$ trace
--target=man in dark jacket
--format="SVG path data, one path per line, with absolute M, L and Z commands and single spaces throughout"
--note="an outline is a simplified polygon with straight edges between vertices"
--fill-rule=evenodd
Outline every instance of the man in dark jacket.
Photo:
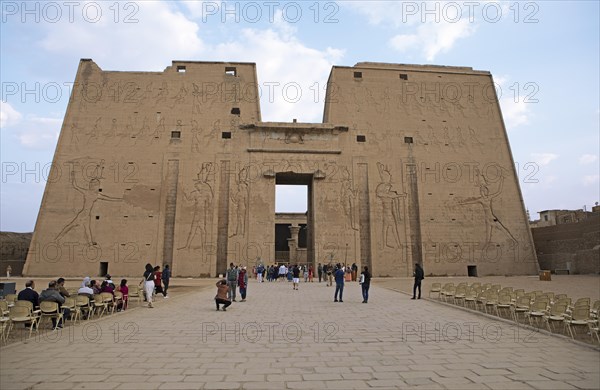
M 345 280 L 345 271 L 342 267 L 338 262 L 337 267 L 337 268 L 334 274 L 335 281 L 336 283 L 336 287 L 334 297 L 334 302 L 338 302 L 338 291 L 339 293 L 339 302 L 343 302 L 343 292 Z
M 39 306 L 39 295 L 34 289 L 35 285 L 33 280 L 28 280 L 25 285 L 26 287 L 24 290 L 20 291 L 17 297 L 18 300 L 23 300 L 32 302 L 34 310 Z
M 57 289 L 57 285 L 56 281 L 50 281 L 48 288 L 41 293 L 39 298 L 40 302 L 49 301 L 58 303 L 59 310 L 62 310 L 63 317 L 70 317 L 70 310 L 67 308 L 61 308 L 61 305 L 65 302 L 65 298 L 61 295 Z M 52 317 L 53 328 L 57 327 L 61 328 L 63 327 L 62 323 L 56 323 L 56 319 Z
M 417 287 L 418 289 L 418 298 L 416 299 L 421 299 L 421 282 L 424 278 L 424 272 L 421 266 L 417 263 L 415 266 L 414 276 L 413 297 L 410 299 L 415 299 L 416 293 Z
M 163 294 L 164 298 L 168 298 L 168 294 L 167 292 L 169 285 L 171 274 L 170 267 L 167 263 L 164 267 L 161 277 L 163 286 Z

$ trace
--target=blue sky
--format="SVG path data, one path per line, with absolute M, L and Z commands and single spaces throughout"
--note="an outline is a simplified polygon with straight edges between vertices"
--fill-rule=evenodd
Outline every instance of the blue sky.
M 589 208 L 599 200 L 600 52 L 599 1 L 552 1 L 530 2 L 502 1 L 460 2 L 360 1 L 326 2 L 124 2 L 41 2 L 1 1 L 2 16 L 0 36 L 0 77 L 2 88 L 0 146 L 2 173 L 0 196 L 0 229 L 4 231 L 33 231 L 70 90 L 80 58 L 92 58 L 104 70 L 161 71 L 175 60 L 219 61 L 245 61 L 257 63 L 259 84 L 298 82 L 303 93 L 299 102 L 289 103 L 280 90 L 260 96 L 263 121 L 321 122 L 325 86 L 331 65 L 351 66 L 360 61 L 468 66 L 492 72 L 501 94 L 501 104 L 526 206 L 534 218 L 540 210 Z M 284 195 L 288 203 L 278 206 L 286 210 L 301 202 L 302 194 Z M 315 85 L 322 91 L 314 98 Z

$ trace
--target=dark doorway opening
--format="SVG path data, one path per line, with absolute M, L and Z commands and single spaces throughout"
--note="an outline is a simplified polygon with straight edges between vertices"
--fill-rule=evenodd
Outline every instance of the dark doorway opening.
M 469 265 L 468 268 L 468 276 L 471 277 L 477 277 L 477 266 L 473 265 Z
M 275 224 L 275 254 L 276 262 L 314 263 L 314 239 L 311 230 L 313 218 L 312 197 L 312 188 L 313 174 L 301 174 L 290 172 L 276 173 L 276 218 L 279 222 Z M 294 245 L 294 249 L 290 250 L 290 245 Z
M 108 273 L 108 262 L 100 262 L 99 276 L 103 277 L 107 275 Z

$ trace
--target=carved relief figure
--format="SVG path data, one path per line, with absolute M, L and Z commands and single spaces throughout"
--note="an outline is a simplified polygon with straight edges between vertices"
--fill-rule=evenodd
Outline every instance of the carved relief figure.
M 163 82 L 161 88 L 160 86 L 159 91 L 156 100 L 156 104 L 162 103 L 166 102 L 166 99 L 169 93 L 168 90 L 168 86 L 167 82 Z
M 246 231 L 247 215 L 249 198 L 248 177 L 248 172 L 247 168 L 243 168 L 239 173 L 236 179 L 237 185 L 237 190 L 231 198 L 232 201 L 235 206 L 234 212 L 235 218 L 235 232 L 228 237 L 240 236 L 244 236 Z
M 505 225 L 500 220 L 493 210 L 493 200 L 500 195 L 502 191 L 504 178 L 501 170 L 496 191 L 491 192 L 490 185 L 484 175 L 476 168 L 475 177 L 476 183 L 475 185 L 479 187 L 479 196 L 466 198 L 457 198 L 458 204 L 461 205 L 478 205 L 482 207 L 484 216 L 485 226 L 485 244 L 483 250 L 487 250 L 492 243 L 492 233 L 494 228 L 495 228 L 505 234 L 510 241 L 512 246 L 516 245 L 517 241 Z
M 194 82 L 193 85 L 193 89 L 192 93 L 193 99 L 193 106 L 192 113 L 195 114 L 200 114 L 201 112 L 201 105 L 202 107 L 201 100 L 202 94 L 200 89 Z
M 354 230 L 358 230 L 358 225 L 356 207 L 358 192 L 358 190 L 354 188 L 350 173 L 346 167 L 342 167 L 342 171 L 341 194 L 341 200 L 345 216 L 347 221 L 350 228 Z
M 54 241 L 59 242 L 68 232 L 77 227 L 82 227 L 86 243 L 91 246 L 97 245 L 93 238 L 93 234 L 91 228 L 91 212 L 97 200 L 110 201 L 120 201 L 124 198 L 119 198 L 106 195 L 99 191 L 100 187 L 100 179 L 102 176 L 103 166 L 97 165 L 94 175 L 89 182 L 87 187 L 81 186 L 77 184 L 74 170 L 71 170 L 70 179 L 71 184 L 75 190 L 82 194 L 84 203 L 81 209 L 73 219 L 66 225 L 65 225 Z
M 191 125 L 192 140 L 191 147 L 191 151 L 194 152 L 200 153 L 200 148 L 201 142 L 199 137 L 201 132 L 201 129 L 199 129 L 198 123 L 196 120 L 192 120 Z
M 101 121 L 102 117 L 98 117 L 96 120 L 94 125 L 89 135 L 88 141 L 88 144 L 94 142 L 98 141 L 98 135 L 102 130 L 101 125 Z
M 199 234 L 201 243 L 200 248 L 204 247 L 207 242 L 208 225 L 210 221 L 210 214 L 212 211 L 212 203 L 214 195 L 213 190 L 209 182 L 210 175 L 212 172 L 212 163 L 204 163 L 194 182 L 194 190 L 187 194 L 183 193 L 186 200 L 194 203 L 194 208 L 191 226 L 186 240 L 186 244 L 177 250 L 186 249 L 190 250 L 193 241 L 197 234 Z
M 79 143 L 78 130 L 79 132 L 77 123 L 72 123 L 70 131 L 71 131 L 70 143 L 71 145 L 75 145 Z
M 188 92 L 183 83 L 178 93 L 173 98 L 176 104 L 181 104 L 185 102 L 185 97 L 187 96 Z
M 401 215 L 402 206 L 401 199 L 406 197 L 406 193 L 399 193 L 393 189 L 392 178 L 389 168 L 380 163 L 377 163 L 378 170 L 381 180 L 376 189 L 376 195 L 380 200 L 382 204 L 382 232 L 383 246 L 391 248 L 400 248 L 401 244 L 399 231 L 399 227 L 402 220 Z M 389 235 L 390 229 L 393 237 L 391 241 Z
M 152 133 L 151 138 L 151 143 L 158 140 L 165 130 L 165 122 L 164 117 L 161 117 L 157 126 L 154 132 Z

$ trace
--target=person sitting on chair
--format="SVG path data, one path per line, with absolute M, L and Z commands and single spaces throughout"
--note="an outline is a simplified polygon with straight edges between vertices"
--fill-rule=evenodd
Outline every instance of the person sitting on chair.
M 61 310 L 63 314 L 63 318 L 70 316 L 70 310 L 67 308 L 61 308 L 61 305 L 65 302 L 65 298 L 61 295 L 57 289 L 57 285 L 56 281 L 51 281 L 48 286 L 48 289 L 44 290 L 40 295 L 40 302 L 49 301 L 58 303 L 59 310 Z M 53 328 L 62 328 L 63 326 L 62 322 L 57 323 L 56 318 L 52 317 Z

